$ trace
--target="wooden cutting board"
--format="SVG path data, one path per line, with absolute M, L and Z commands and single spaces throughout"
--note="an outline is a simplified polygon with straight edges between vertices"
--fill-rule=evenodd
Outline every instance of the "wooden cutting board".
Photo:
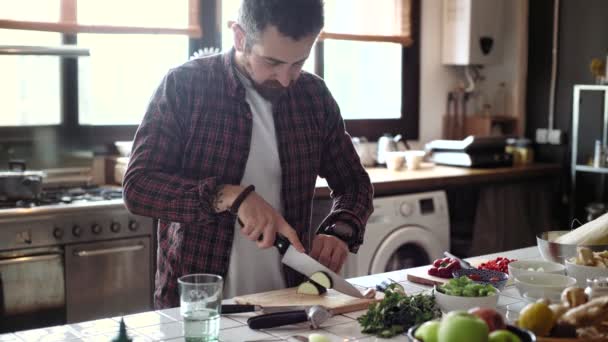
M 235 298 L 236 303 L 241 304 L 248 304 L 264 306 L 303 306 L 320 305 L 326 307 L 333 315 L 352 312 L 362 310 L 366 310 L 370 304 L 379 301 L 383 298 L 383 293 L 377 292 L 375 299 L 362 299 L 356 298 L 342 294 L 330 288 L 324 295 L 318 296 L 298 294 L 296 287 L 260 293 L 241 296 Z
M 422 267 L 411 270 L 406 270 L 407 274 L 407 280 L 416 283 L 431 286 L 444 284 L 451 279 L 447 279 L 434 276 L 428 274 L 428 271 L 431 266 L 428 266 Z M 486 261 L 484 260 L 476 261 L 470 263 L 476 267 Z M 510 285 L 513 284 L 513 280 L 510 277 L 506 285 Z

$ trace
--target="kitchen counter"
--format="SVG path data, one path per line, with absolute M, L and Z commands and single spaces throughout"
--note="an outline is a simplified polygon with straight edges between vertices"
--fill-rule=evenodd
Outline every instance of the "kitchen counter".
M 527 165 L 509 167 L 477 169 L 436 165 L 428 163 L 422 165 L 421 169 L 412 171 L 408 170 L 391 171 L 386 168 L 367 168 L 371 180 L 374 186 L 376 196 L 399 194 L 438 189 L 442 189 L 446 187 L 490 183 L 510 182 L 539 177 L 558 175 L 561 168 L 559 164 L 546 164 L 538 163 Z M 329 198 L 330 192 L 325 179 L 319 178 L 316 185 L 315 198 Z
M 0 341 L 109 341 L 117 335 L 120 316 L 87 322 L 0 335 Z M 130 337 L 135 341 L 183 341 L 183 325 L 178 308 L 146 312 L 124 317 Z M 222 316 L 220 338 L 223 342 L 239 342 L 264 339 L 268 341 L 297 341 L 289 336 L 299 335 L 306 336 L 312 332 L 305 323 L 260 331 L 255 331 L 248 328 L 246 321 L 253 313 Z M 364 314 L 365 310 L 332 317 L 317 332 L 327 335 L 333 342 L 356 341 L 372 342 L 378 340 L 373 336 L 362 334 L 356 318 Z M 392 272 L 350 279 L 351 282 L 358 285 L 371 287 L 388 278 L 401 283 L 408 294 L 412 294 L 429 291 L 430 287 L 406 281 L 407 275 L 412 269 Z M 501 292 L 497 308 L 512 323 L 517 317 L 519 312 L 526 304 L 512 284 Z M 530 247 L 467 259 L 470 261 L 491 259 L 500 256 L 518 259 L 541 259 L 537 247 Z M 389 340 L 394 341 L 408 341 L 407 336 L 401 335 Z M 230 299 L 224 302 L 231 303 Z

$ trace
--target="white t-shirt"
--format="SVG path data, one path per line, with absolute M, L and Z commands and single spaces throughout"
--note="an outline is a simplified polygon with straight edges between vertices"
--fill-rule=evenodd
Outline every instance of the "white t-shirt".
M 271 103 L 263 98 L 251 85 L 251 81 L 235 69 L 238 77 L 246 90 L 246 100 L 251 110 L 253 124 L 250 151 L 241 185 L 246 186 L 253 184 L 256 188 L 255 192 L 268 202 L 274 208 L 282 214 L 281 195 L 281 169 L 274 121 Z M 263 250 L 258 248 L 256 243 L 249 240 L 240 233 L 241 226 L 236 222 L 228 272 L 224 287 L 224 298 L 231 298 L 235 296 L 284 288 L 285 285 L 278 251 L 275 247 Z

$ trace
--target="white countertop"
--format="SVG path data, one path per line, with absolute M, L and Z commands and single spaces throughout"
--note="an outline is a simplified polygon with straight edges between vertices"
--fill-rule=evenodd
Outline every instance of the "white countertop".
M 288 337 L 296 335 L 308 336 L 311 332 L 318 332 L 326 335 L 333 341 L 339 342 L 350 341 L 360 341 L 369 342 L 386 340 L 363 334 L 356 319 L 367 311 L 363 310 L 333 317 L 324 323 L 320 330 L 313 331 L 308 328 L 308 324 L 304 323 L 259 331 L 250 330 L 245 321 L 255 313 L 228 315 L 221 317 L 220 340 L 226 342 L 239 342 L 264 339 L 270 341 L 297 341 Z M 0 335 L 0 341 L 109 341 L 116 336 L 121 316 L 93 321 L 54 327 L 24 331 Z M 183 341 L 183 325 L 178 308 L 146 312 L 124 317 L 129 335 L 135 342 L 144 341 Z M 351 279 L 349 281 L 358 285 L 371 287 L 388 278 L 401 283 L 408 294 L 412 294 L 429 291 L 430 287 L 409 282 L 405 279 L 409 269 Z M 514 286 L 510 285 L 504 288 L 499 297 L 498 310 L 505 315 L 508 320 L 512 322 L 517 318 L 519 312 L 527 303 L 522 299 Z M 472 258 L 467 260 L 481 259 L 486 260 L 500 256 L 517 259 L 540 259 L 541 257 L 536 246 Z M 389 340 L 394 341 L 408 341 L 407 336 L 401 335 Z

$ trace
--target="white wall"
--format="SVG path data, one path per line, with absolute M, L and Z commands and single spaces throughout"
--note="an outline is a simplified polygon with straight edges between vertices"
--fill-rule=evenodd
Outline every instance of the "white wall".
M 441 28 L 442 0 L 422 0 L 421 36 L 420 40 L 421 45 L 420 101 L 419 141 L 412 142 L 413 148 L 420 148 L 429 141 L 442 138 L 442 119 L 446 106 L 447 93 L 461 81 L 465 79 L 462 67 L 445 66 L 441 64 Z M 482 72 L 486 76 L 485 89 L 491 100 L 499 82 L 505 81 L 511 97 L 506 109 L 524 116 L 525 92 L 525 71 L 527 63 L 527 0 L 505 0 L 504 35 L 503 57 L 500 64 L 485 67 Z

